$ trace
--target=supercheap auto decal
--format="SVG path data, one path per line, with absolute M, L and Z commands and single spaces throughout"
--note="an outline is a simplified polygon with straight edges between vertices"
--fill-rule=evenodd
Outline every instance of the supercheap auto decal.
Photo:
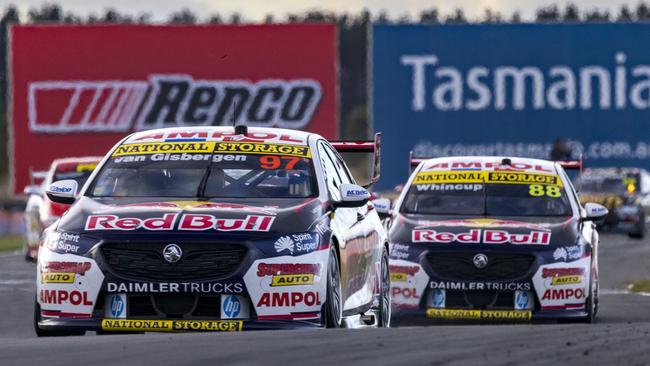
M 326 300 L 326 274 L 329 250 L 316 250 L 306 254 L 295 256 L 283 256 L 259 259 L 254 262 L 244 276 L 244 281 L 254 307 L 259 319 L 276 319 L 280 318 L 291 319 L 306 319 L 319 317 L 321 308 Z
M 93 259 L 70 254 L 60 254 L 53 252 L 48 252 L 41 261 L 41 265 L 37 266 L 37 294 L 44 315 L 53 316 L 61 316 L 90 317 L 94 308 L 101 285 L 104 280 L 104 275 Z

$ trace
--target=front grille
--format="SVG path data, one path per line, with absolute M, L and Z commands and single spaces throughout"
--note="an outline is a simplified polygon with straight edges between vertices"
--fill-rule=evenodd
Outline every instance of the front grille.
M 431 252 L 427 254 L 427 260 L 431 268 L 438 276 L 447 280 L 476 281 L 496 281 L 515 280 L 520 279 L 528 274 L 535 260 L 535 256 L 528 254 L 502 253 L 488 253 L 488 263 L 486 267 L 481 269 L 477 268 L 473 262 L 473 258 L 479 252 Z
M 182 257 L 177 263 L 168 263 L 162 256 L 163 249 L 168 243 L 136 243 L 106 243 L 101 246 L 101 252 L 103 256 L 105 265 L 115 274 L 121 277 L 142 281 L 170 281 L 174 282 L 211 280 L 228 277 L 236 271 L 242 262 L 247 252 L 247 248 L 239 245 L 223 244 L 189 243 L 177 243 L 182 250 Z

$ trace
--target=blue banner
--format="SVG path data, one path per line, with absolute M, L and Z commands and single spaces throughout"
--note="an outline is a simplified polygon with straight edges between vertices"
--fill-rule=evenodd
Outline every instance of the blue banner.
M 555 140 L 565 140 L 574 159 L 583 152 L 586 166 L 634 166 L 650 168 L 650 24 L 522 24 L 518 25 L 453 25 L 449 26 L 401 25 L 374 25 L 372 32 L 372 76 L 371 115 L 375 132 L 383 132 L 382 176 L 377 189 L 388 189 L 406 181 L 408 173 L 408 154 L 412 149 L 415 156 L 430 157 L 457 155 L 491 155 L 548 158 Z

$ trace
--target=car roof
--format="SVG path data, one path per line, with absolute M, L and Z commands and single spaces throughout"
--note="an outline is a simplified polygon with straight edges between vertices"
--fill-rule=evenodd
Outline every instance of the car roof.
M 226 141 L 269 142 L 291 144 L 308 145 L 309 137 L 322 138 L 314 133 L 296 130 L 277 128 L 253 127 L 248 127 L 248 132 L 245 137 L 235 134 L 234 127 L 228 126 L 209 126 L 207 127 L 179 127 L 149 130 L 134 133 L 126 138 L 123 143 L 159 142 L 164 141 Z
M 545 173 L 556 173 L 556 163 L 552 161 L 529 158 L 498 156 L 457 156 L 455 157 L 448 157 L 434 158 L 423 161 L 421 165 L 421 171 L 450 170 L 484 170 L 489 171 L 498 169 Z M 509 158 L 510 164 L 506 163 Z
M 83 157 L 69 157 L 56 159 L 52 161 L 51 166 L 57 166 L 65 164 L 69 164 L 90 163 L 99 163 L 103 158 L 103 156 L 87 156 Z

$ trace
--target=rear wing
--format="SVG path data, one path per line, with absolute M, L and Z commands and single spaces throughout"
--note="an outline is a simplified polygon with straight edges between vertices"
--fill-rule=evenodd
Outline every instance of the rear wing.
M 578 160 L 565 160 L 557 161 L 555 162 L 566 170 L 579 170 L 578 176 L 582 176 L 584 164 L 583 160 L 583 156 L 581 153 Z M 580 179 L 575 187 L 577 192 L 581 192 L 582 179 Z
M 42 183 L 46 178 L 48 174 L 48 171 L 34 171 L 32 167 L 29 167 L 29 175 L 30 185 L 34 185 Z
M 340 153 L 373 153 L 372 170 L 372 176 L 369 184 L 365 185 L 367 189 L 379 180 L 381 171 L 381 133 L 375 133 L 374 140 L 364 141 L 330 141 L 330 144 Z
M 582 173 L 583 167 L 583 158 L 582 154 L 581 154 L 578 160 L 568 160 L 554 161 L 557 163 L 566 170 L 580 170 L 580 173 Z
M 416 167 L 422 162 L 426 160 L 428 160 L 428 158 L 422 157 L 417 157 L 413 156 L 413 151 L 409 151 L 408 173 L 409 177 L 410 176 L 414 169 Z

